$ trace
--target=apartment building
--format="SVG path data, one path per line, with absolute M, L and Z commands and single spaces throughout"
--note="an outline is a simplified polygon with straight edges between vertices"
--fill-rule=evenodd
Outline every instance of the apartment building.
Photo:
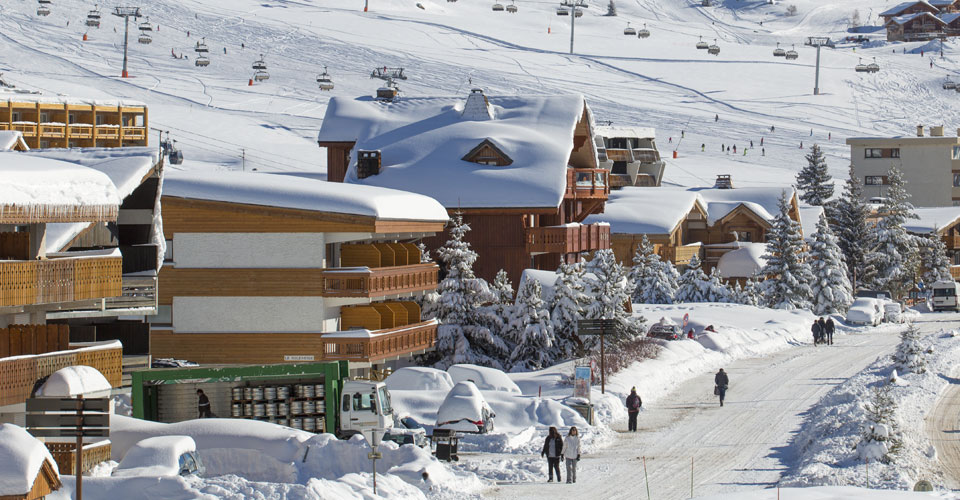
M 891 166 L 897 166 L 903 173 L 907 191 L 912 195 L 912 203 L 917 206 L 936 207 L 960 205 L 960 136 L 945 136 L 943 126 L 931 127 L 929 135 L 925 135 L 924 126 L 918 126 L 916 136 L 847 138 L 846 142 L 850 147 L 851 162 L 855 173 L 864 184 L 864 196 L 868 199 L 884 197 L 889 182 L 887 175 Z

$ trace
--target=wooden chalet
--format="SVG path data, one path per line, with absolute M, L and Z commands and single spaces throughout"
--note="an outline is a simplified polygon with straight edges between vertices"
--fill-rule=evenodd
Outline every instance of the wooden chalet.
M 905 224 L 906 231 L 919 236 L 927 236 L 935 232 L 943 241 L 947 250 L 947 255 L 951 263 L 950 273 L 955 280 L 960 280 L 960 207 L 921 207 L 914 210 L 919 219 L 909 219 Z
M 256 364 L 314 361 L 350 360 L 353 367 L 381 365 L 434 348 L 437 321 L 423 319 L 414 298 L 437 288 L 439 267 L 434 262 L 424 262 L 416 243 L 443 230 L 448 214 L 436 201 L 425 196 L 375 187 L 337 184 L 286 175 L 233 173 L 191 174 L 177 172 L 167 175 L 162 200 L 167 253 L 159 277 L 159 313 L 151 318 L 150 351 L 154 357 L 170 357 L 203 363 Z
M 43 443 L 33 437 L 23 429 L 13 424 L 0 424 L 0 464 L 4 464 L 0 472 L 0 500 L 31 500 L 42 499 L 62 487 L 57 467 Z
M 935 7 L 938 8 L 941 15 L 946 14 L 960 12 L 960 0 L 930 0 L 929 3 Z
M 895 18 L 915 14 L 927 13 L 935 15 L 942 11 L 938 7 L 933 5 L 929 2 L 924 0 L 910 1 L 900 3 L 895 6 L 880 13 L 878 17 L 882 18 L 885 25 Z
M 478 276 L 490 280 L 503 268 L 515 284 L 525 268 L 555 270 L 561 262 L 574 262 L 582 253 L 610 247 L 609 225 L 582 223 L 588 215 L 602 212 L 610 190 L 610 172 L 598 164 L 591 113 L 582 95 L 542 97 L 518 96 L 488 97 L 479 89 L 473 89 L 466 98 L 408 98 L 386 104 L 367 99 L 332 98 L 318 136 L 318 146 L 326 148 L 329 181 L 386 187 L 424 194 L 440 201 L 450 214 L 460 213 L 472 229 L 465 237 L 479 256 L 474 268 Z M 449 236 L 446 232 L 425 241 L 431 249 L 442 245 Z
M 888 41 L 906 41 L 927 40 L 938 37 L 943 35 L 948 25 L 945 21 L 933 13 L 927 12 L 918 12 L 892 18 L 885 23 Z

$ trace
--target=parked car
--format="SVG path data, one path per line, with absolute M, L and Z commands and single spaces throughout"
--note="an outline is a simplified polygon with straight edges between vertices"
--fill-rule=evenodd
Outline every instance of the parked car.
M 138 442 L 127 451 L 119 465 L 113 472 L 114 476 L 132 477 L 137 476 L 159 477 L 164 476 L 187 476 L 191 475 L 200 476 L 204 475 L 204 467 L 196 450 L 195 441 L 190 436 L 173 435 L 151 437 Z
M 903 323 L 904 321 L 903 309 L 901 304 L 895 301 L 887 300 L 883 306 L 884 314 L 883 321 L 893 323 Z
M 447 395 L 437 412 L 437 428 L 453 430 L 461 432 L 486 434 L 493 431 L 495 414 L 483 397 L 476 385 L 470 381 L 461 381 L 454 386 Z
M 952 310 L 956 311 L 960 310 L 960 301 L 957 300 L 960 295 L 960 284 L 952 280 L 946 280 L 944 281 L 938 281 L 932 285 L 932 307 L 934 311 Z
M 848 310 L 846 318 L 846 323 L 854 325 L 868 325 L 875 326 L 880 324 L 884 316 L 884 312 L 881 306 L 880 299 L 865 297 L 860 297 L 855 300 Z
M 671 340 L 677 340 L 682 339 L 684 335 L 682 330 L 678 325 L 674 324 L 655 323 L 649 330 L 647 336 L 650 337 Z

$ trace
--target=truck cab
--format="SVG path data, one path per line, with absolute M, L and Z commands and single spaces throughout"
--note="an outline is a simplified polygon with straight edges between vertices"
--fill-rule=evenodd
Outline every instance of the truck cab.
M 365 380 L 345 380 L 340 398 L 340 426 L 338 437 L 348 439 L 356 434 L 361 434 L 371 429 L 386 429 L 387 433 L 382 438 L 386 441 L 393 441 L 399 444 L 413 444 L 423 447 L 427 445 L 426 431 L 418 426 L 406 426 L 399 422 L 391 405 L 390 394 L 385 383 Z

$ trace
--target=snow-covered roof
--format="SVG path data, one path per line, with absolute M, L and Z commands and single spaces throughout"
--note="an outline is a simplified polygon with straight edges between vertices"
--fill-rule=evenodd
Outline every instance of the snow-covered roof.
M 20 131 L 0 130 L 0 151 L 8 151 L 13 150 L 16 145 L 20 142 L 25 148 L 26 144 L 24 142 L 22 134 Z
M 925 5 L 929 7 L 935 11 L 938 10 L 929 3 L 923 0 L 917 1 L 910 1 L 901 3 L 879 14 L 881 16 L 896 16 L 900 14 L 904 11 L 913 6 L 919 4 Z
M 387 104 L 368 98 L 348 99 L 335 97 L 330 100 L 318 138 L 320 142 L 355 141 L 345 182 L 400 189 L 432 196 L 447 208 L 524 207 L 558 207 L 565 193 L 568 161 L 572 152 L 575 127 L 587 108 L 582 95 L 556 96 L 486 96 L 495 119 L 485 120 L 465 119 L 462 115 L 466 100 L 462 97 L 407 98 Z M 513 162 L 508 166 L 483 165 L 462 160 L 463 156 L 486 139 L 491 139 Z M 362 179 L 356 177 L 357 150 L 381 150 L 381 173 Z
M 939 7 L 944 7 L 952 5 L 956 0 L 930 0 L 927 2 L 934 6 Z
M 655 128 L 649 127 L 614 126 L 596 126 L 595 133 L 606 138 L 638 138 L 655 139 Z
M 805 239 L 810 239 L 816 231 L 816 227 L 820 217 L 824 212 L 824 208 L 820 206 L 799 205 L 800 221 L 804 238 Z
M 950 13 L 946 14 L 942 14 L 937 17 L 943 21 L 944 23 L 949 24 L 960 17 L 960 13 Z
M 902 16 L 898 16 L 891 19 L 889 22 L 898 24 L 902 25 L 907 23 L 919 17 L 928 16 L 936 21 L 941 23 L 945 23 L 945 21 L 929 12 L 922 12 L 918 13 L 914 13 Z
M 28 433 L 25 429 L 13 424 L 0 424 L 0 465 L 0 496 L 14 496 L 26 494 L 31 490 L 44 461 L 47 460 L 54 471 L 58 471 L 57 465 L 45 445 Z
M 920 208 L 915 208 L 914 212 L 920 219 L 907 219 L 904 223 L 904 228 L 909 232 L 917 234 L 925 234 L 930 233 L 936 230 L 940 231 L 954 224 L 960 220 L 960 207 L 924 207 Z
M 683 189 L 640 187 L 625 187 L 619 190 L 611 191 L 603 213 L 589 215 L 583 223 L 610 222 L 612 233 L 639 234 L 668 234 L 698 205 L 706 211 L 701 199 L 696 192 Z
M 91 207 L 119 206 L 121 200 L 115 187 L 108 176 L 101 172 L 78 165 L 21 152 L 0 152 L 0 194 L 1 203 L 6 206 Z
M 71 397 L 106 391 L 110 391 L 112 387 L 105 377 L 95 368 L 82 365 L 76 365 L 63 368 L 51 374 L 37 392 L 37 396 L 44 397 Z
M 384 220 L 447 221 L 448 217 L 446 210 L 435 200 L 427 196 L 386 188 L 336 183 L 291 176 L 240 172 L 191 172 L 168 170 L 165 175 L 164 196 L 238 203 L 316 211 L 369 216 Z
M 103 99 L 85 98 L 65 96 L 49 96 L 41 94 L 27 93 L 11 91 L 8 89 L 0 88 L 0 102 L 4 102 L 57 104 L 80 105 L 136 107 L 146 107 L 145 103 L 140 101 L 124 99 Z
M 766 244 L 762 243 L 745 243 L 739 243 L 739 248 L 727 252 L 720 257 L 717 266 L 718 273 L 724 278 L 748 278 L 757 274 L 766 262 L 762 257 L 766 250 Z
M 752 187 L 732 189 L 702 188 L 695 188 L 691 190 L 698 193 L 707 207 L 708 217 L 708 224 L 712 225 L 725 217 L 739 206 L 743 205 L 765 220 L 772 221 L 778 212 L 778 203 L 784 192 L 792 199 L 795 191 L 791 186 L 770 188 L 762 187 Z
M 553 299 L 555 292 L 556 282 L 559 275 L 556 271 L 548 270 L 524 269 L 521 275 L 520 284 L 527 279 L 535 279 L 540 282 L 542 291 L 541 297 L 545 303 L 550 303 Z M 519 283 L 517 288 L 519 289 Z

